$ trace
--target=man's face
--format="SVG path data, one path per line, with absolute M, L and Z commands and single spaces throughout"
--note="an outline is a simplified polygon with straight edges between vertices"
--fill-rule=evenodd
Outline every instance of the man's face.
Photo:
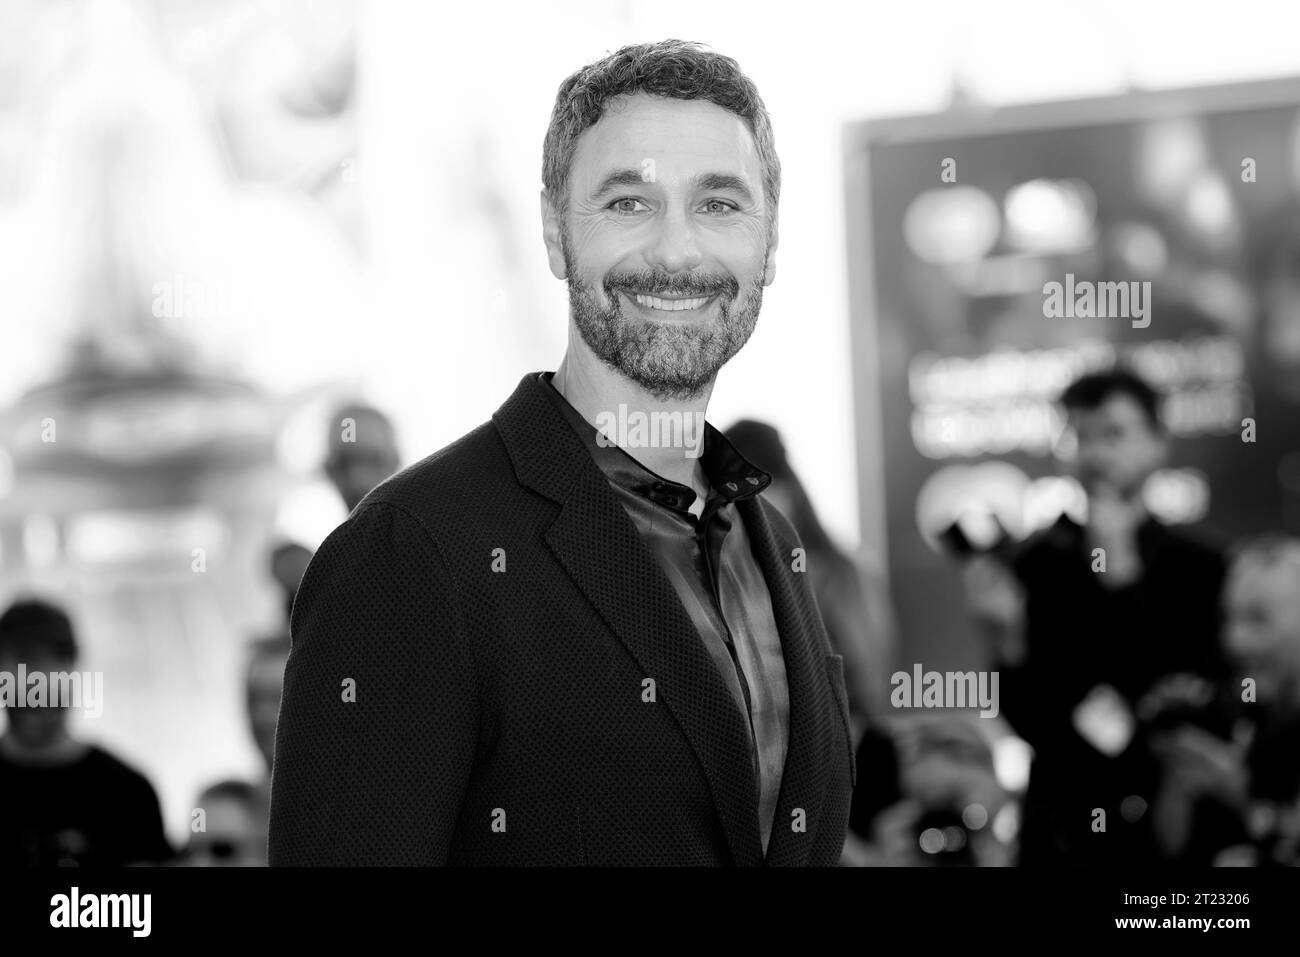
M 300 585 L 313 554 L 310 550 L 303 547 L 286 547 L 279 550 L 272 558 L 272 574 L 279 587 L 287 593 L 293 594 Z
M 56 706 L 11 708 L 5 710 L 9 731 L 18 742 L 28 749 L 47 748 L 57 743 L 62 737 L 69 718 L 68 707 Z M 75 662 L 55 655 L 33 653 L 27 655 L 23 661 L 28 675 L 38 672 L 48 674 L 74 670 Z M 20 661 L 16 656 L 6 655 L 0 659 L 0 670 L 17 677 Z M 18 689 L 20 693 L 25 693 L 27 689 Z
M 206 798 L 202 803 L 205 814 L 205 830 L 194 834 L 186 850 L 185 860 L 188 866 L 201 867 L 242 867 L 265 866 L 265 822 L 259 821 L 257 814 L 243 802 L 227 796 Z
M 1243 676 L 1255 678 L 1258 701 L 1267 704 L 1300 690 L 1300 555 L 1293 553 L 1290 558 L 1271 565 L 1248 559 L 1234 566 L 1225 590 L 1226 632 L 1227 650 L 1239 664 Z
M 326 472 L 350 511 L 371 491 L 398 470 L 400 462 L 395 435 L 391 426 L 387 421 L 373 415 L 359 413 L 354 416 L 356 421 L 355 432 L 346 443 L 337 432 L 331 434 L 331 448 Z
M 1091 492 L 1102 483 L 1125 495 L 1139 493 L 1147 478 L 1163 464 L 1166 450 L 1165 440 L 1148 419 L 1137 401 L 1125 394 L 1114 394 L 1092 410 L 1076 409 L 1069 411 L 1069 421 L 1077 437 L 1076 468 L 1080 482 Z
M 612 101 L 602 119 L 580 137 L 570 170 L 567 213 L 542 200 L 552 272 L 569 282 L 571 317 L 584 342 L 599 359 L 662 400 L 698 397 L 752 333 L 761 305 L 763 287 L 774 279 L 774 214 L 763 193 L 762 163 L 746 122 L 736 115 L 707 101 L 668 99 L 638 94 Z

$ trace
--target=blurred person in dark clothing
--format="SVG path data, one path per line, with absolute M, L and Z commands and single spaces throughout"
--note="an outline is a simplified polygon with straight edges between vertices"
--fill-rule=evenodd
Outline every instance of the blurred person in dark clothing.
M 270 571 L 280 593 L 284 615 L 281 628 L 268 636 L 248 642 L 245 676 L 246 712 L 252 737 L 263 760 L 266 775 L 256 786 L 268 792 L 273 759 L 276 726 L 283 687 L 283 676 L 291 645 L 289 625 L 296 594 L 313 554 L 311 550 L 295 542 L 284 542 L 271 549 Z
M 258 786 L 268 791 L 273 764 L 276 730 L 283 689 L 285 668 L 291 650 L 291 641 L 287 632 L 254 641 L 249 644 L 245 677 L 246 707 L 250 732 L 264 763 L 266 777 Z
M 172 853 L 165 837 L 157 794 L 146 778 L 98 746 L 78 740 L 68 728 L 68 702 L 38 706 L 26 705 L 6 708 L 7 728 L 0 740 L 0 866 L 107 866 L 164 862 Z M 79 651 L 69 616 L 52 604 L 31 600 L 14 603 L 0 618 L 0 671 L 11 683 L 22 668 L 29 679 L 34 674 L 54 675 L 73 671 Z
M 858 767 L 872 770 L 854 789 L 844 863 L 868 864 L 875 858 L 863 843 L 870 839 L 875 814 L 899 800 L 898 761 L 893 738 L 878 722 L 888 712 L 889 676 L 893 671 L 894 621 L 887 591 L 877 577 L 861 568 L 833 542 L 822 524 L 801 480 L 793 469 L 778 430 L 766 423 L 742 419 L 726 431 L 726 435 L 746 457 L 773 476 L 765 496 L 791 521 L 805 548 L 807 573 L 832 647 L 843 657 L 846 686 Z
M 202 810 L 202 826 L 194 829 L 181 861 L 184 866 L 199 867 L 257 867 L 266 865 L 267 797 L 263 790 L 250 782 L 231 779 L 218 782 L 204 789 L 195 805 L 196 810 Z
M 896 741 L 900 788 L 894 802 L 880 810 L 872 817 L 863 847 L 863 858 L 852 863 L 876 866 L 1004 866 L 1011 862 L 1011 847 L 999 836 L 992 824 L 1009 799 L 997 779 L 991 746 L 976 724 L 966 718 L 920 716 L 890 722 Z
M 1157 806 L 1157 830 L 1166 851 L 1186 864 L 1300 865 L 1300 539 L 1269 535 L 1245 543 L 1236 551 L 1225 589 L 1226 643 L 1237 673 L 1223 687 L 1237 717 L 1231 734 L 1216 733 L 1196 722 L 1183 723 L 1165 733 L 1157 746 L 1167 771 Z
M 397 471 L 400 466 L 400 456 L 394 426 L 385 414 L 372 406 L 359 403 L 349 403 L 339 407 L 329 419 L 328 450 L 324 469 L 350 513 L 370 491 Z
M 1160 778 L 1147 731 L 1134 713 L 1139 700 L 1169 675 L 1184 673 L 1218 681 L 1226 669 L 1219 642 L 1219 599 L 1224 573 L 1222 553 L 1182 531 L 1161 525 L 1142 505 L 1145 480 L 1166 461 L 1168 443 L 1153 388 L 1129 371 L 1117 369 L 1082 377 L 1065 390 L 1061 400 L 1077 443 L 1076 472 L 1088 495 L 1086 525 L 1062 515 L 1054 525 L 1030 537 L 1007 564 L 990 554 L 970 558 L 963 572 L 968 600 L 989 639 L 1001 682 L 1001 713 L 1035 750 L 1021 839 L 1021 864 L 1130 864 L 1159 860 L 1149 812 Z
M 262 774 L 248 785 L 255 792 L 253 806 L 262 809 L 251 818 L 261 830 L 260 845 L 264 854 L 269 824 L 269 808 L 277 726 L 284 685 L 284 675 L 291 648 L 290 632 L 286 621 L 284 630 L 248 643 L 244 679 L 246 713 L 249 731 L 262 762 Z M 237 796 L 231 787 L 222 789 L 223 811 Z M 293 595 L 287 596 L 288 609 L 292 609 Z
M 295 542 L 283 542 L 273 547 L 270 557 L 270 571 L 281 596 L 281 605 L 284 611 L 283 624 L 287 630 L 289 624 L 293 603 L 300 583 L 313 554 L 311 550 Z
M 844 659 L 845 677 L 856 747 L 872 721 L 888 713 L 889 677 L 893 670 L 894 628 L 888 595 L 877 577 L 868 573 L 834 543 L 822 524 L 801 480 L 793 469 L 778 431 L 768 424 L 742 419 L 726 431 L 726 435 L 746 457 L 772 475 L 772 483 L 764 494 L 791 521 L 806 550 L 806 569 L 832 646 Z

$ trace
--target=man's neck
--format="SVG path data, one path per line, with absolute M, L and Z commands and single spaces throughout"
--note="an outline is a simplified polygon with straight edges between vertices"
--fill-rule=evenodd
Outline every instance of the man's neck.
M 573 342 L 555 374 L 551 384 L 593 426 L 599 428 L 602 420 L 621 421 L 623 415 L 644 414 L 649 422 L 653 413 L 677 413 L 683 423 L 703 423 L 712 389 L 711 382 L 699 397 L 688 400 L 665 400 L 657 398 L 638 385 L 598 360 L 583 346 L 584 354 L 576 356 Z M 696 432 L 693 426 L 690 434 L 699 442 L 694 448 L 678 443 L 627 446 L 624 435 L 610 435 L 626 452 L 651 471 L 695 490 L 701 501 L 706 497 L 708 486 L 699 458 L 703 440 L 702 428 Z

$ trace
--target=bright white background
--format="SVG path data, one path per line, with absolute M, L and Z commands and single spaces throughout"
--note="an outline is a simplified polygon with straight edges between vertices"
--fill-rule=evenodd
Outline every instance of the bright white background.
M 554 368 L 564 347 L 565 290 L 545 269 L 537 209 L 541 145 L 556 87 L 569 71 L 626 43 L 668 37 L 698 39 L 737 59 L 757 84 L 772 116 L 783 172 L 777 281 L 769 288 L 755 338 L 721 375 L 709 416 L 720 427 L 746 415 L 776 423 L 828 527 L 847 546 L 858 541 L 841 144 L 844 123 L 870 117 L 941 110 L 951 102 L 955 84 L 980 102 L 1002 104 L 1300 73 L 1300 10 L 1288 4 L 926 2 L 922 4 L 710 3 L 693 0 L 592 1 L 557 4 L 470 4 L 451 15 L 439 4 L 381 2 L 365 7 L 361 48 L 366 196 L 378 269 L 369 277 L 378 307 L 366 320 L 368 330 L 388 329 L 400 351 L 358 349 L 357 361 L 376 364 L 368 379 L 400 411 L 408 452 L 435 448 L 483 420 L 528 369 Z M 507 200 L 511 238 L 530 272 L 528 284 L 509 291 L 504 310 L 485 307 L 495 280 L 478 268 L 484 245 L 501 241 L 456 214 L 467 183 L 429 176 L 431 155 L 451 150 L 470 179 L 490 175 Z M 496 149 L 494 170 L 472 169 L 472 129 L 483 123 Z M 449 228 L 408 215 L 425 202 L 448 211 Z

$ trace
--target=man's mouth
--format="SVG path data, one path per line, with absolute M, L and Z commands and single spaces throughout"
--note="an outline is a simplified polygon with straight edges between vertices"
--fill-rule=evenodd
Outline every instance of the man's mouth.
M 662 311 L 685 311 L 699 309 L 708 304 L 714 298 L 710 296 L 689 296 L 651 295 L 643 293 L 629 293 L 630 297 L 639 305 L 644 308 Z

